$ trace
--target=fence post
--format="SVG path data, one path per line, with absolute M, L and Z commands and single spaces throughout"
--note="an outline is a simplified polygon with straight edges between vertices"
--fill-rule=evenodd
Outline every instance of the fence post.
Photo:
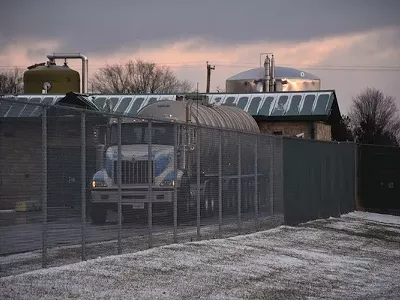
M 274 182 L 275 162 L 274 158 L 275 152 L 274 150 L 275 146 L 275 138 L 273 137 L 271 137 L 271 141 L 270 145 L 271 145 L 270 149 L 271 153 L 270 162 L 270 193 L 271 211 L 271 215 L 274 215 L 274 200 L 275 202 L 274 195 Z
M 153 195 L 152 191 L 153 177 L 153 166 L 152 145 L 152 124 L 151 119 L 148 123 L 148 139 L 149 137 L 148 144 L 148 247 L 152 249 L 152 211 Z
M 238 195 L 237 199 L 238 217 L 238 231 L 240 234 L 241 230 L 241 195 L 242 185 L 241 171 L 242 166 L 241 157 L 241 135 L 242 134 L 238 133 L 238 184 L 237 191 Z
M 219 212 L 218 210 L 219 225 L 218 230 L 219 228 L 219 233 L 221 236 L 222 232 L 222 183 L 222 143 L 223 133 L 222 129 L 220 129 L 219 142 L 218 165 L 218 206 Z
M 173 239 L 174 243 L 177 243 L 177 183 L 177 174 L 178 164 L 177 159 L 178 161 L 178 154 L 177 156 L 178 150 L 178 126 L 175 122 L 174 127 L 174 178 L 175 182 L 174 183 L 173 204 L 173 221 L 174 225 L 173 234 Z
M 254 157 L 255 155 L 254 164 L 254 172 L 255 176 L 254 185 L 254 196 L 255 214 L 255 225 L 257 229 L 258 227 L 258 184 L 258 138 L 259 140 L 258 136 L 256 136 L 255 141 L 255 150 Z
M 200 145 L 201 141 L 200 132 L 200 128 L 196 128 L 195 126 L 197 140 L 196 138 L 196 160 L 197 186 L 197 190 L 196 194 L 197 198 L 197 226 L 197 239 L 200 240 L 200 227 L 201 217 L 200 213 L 201 207 L 201 180 L 200 176 L 201 172 L 200 167 L 201 169 L 200 160 Z
M 118 254 L 122 254 L 122 160 L 122 128 L 121 119 L 122 118 L 118 117 L 118 142 L 117 140 L 118 145 L 117 170 L 117 174 L 118 196 L 118 243 L 117 250 Z
M 42 239 L 42 267 L 45 268 L 47 267 L 47 107 L 43 107 L 42 118 L 42 208 L 43 218 Z
M 358 210 L 360 207 L 359 199 L 358 194 L 358 146 L 356 141 L 354 141 L 354 203 L 352 209 L 354 210 Z
M 82 240 L 81 244 L 82 248 L 81 258 L 83 261 L 86 260 L 86 117 L 85 112 L 81 112 L 81 205 L 82 229 L 81 227 Z

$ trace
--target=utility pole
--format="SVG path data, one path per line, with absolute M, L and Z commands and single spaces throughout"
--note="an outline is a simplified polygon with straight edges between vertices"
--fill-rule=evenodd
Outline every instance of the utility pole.
M 213 66 L 209 65 L 208 61 L 206 62 L 207 64 L 207 82 L 206 93 L 209 93 L 210 92 L 210 88 L 211 74 L 211 70 L 215 70 L 215 66 Z

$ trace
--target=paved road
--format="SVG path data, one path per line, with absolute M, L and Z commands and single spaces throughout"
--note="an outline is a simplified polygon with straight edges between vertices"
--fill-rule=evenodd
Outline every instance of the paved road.
M 30 251 L 39 250 L 42 248 L 42 217 L 40 212 L 19 213 L 11 212 L 0 213 L 0 255 L 5 255 Z M 75 245 L 80 244 L 82 239 L 82 226 L 80 212 L 76 212 L 66 209 L 57 210 L 49 210 L 48 214 L 47 233 L 47 242 L 49 248 L 58 246 Z M 103 225 L 94 225 L 89 222 L 86 223 L 86 240 L 88 243 L 112 240 L 118 239 L 118 215 L 110 213 L 110 221 Z M 146 236 L 148 232 L 147 220 L 140 220 L 133 223 L 122 225 L 122 237 L 141 236 Z M 156 217 L 153 221 L 153 233 L 161 233 L 166 230 L 173 231 L 173 224 L 160 218 L 157 221 Z M 218 217 L 202 220 L 201 225 L 205 225 L 218 224 Z M 223 224 L 235 224 L 237 220 L 235 215 L 223 219 Z M 195 221 L 190 224 L 179 226 L 179 229 L 186 228 L 191 230 L 195 229 L 196 223 Z M 242 219 L 252 219 L 254 214 L 243 214 Z

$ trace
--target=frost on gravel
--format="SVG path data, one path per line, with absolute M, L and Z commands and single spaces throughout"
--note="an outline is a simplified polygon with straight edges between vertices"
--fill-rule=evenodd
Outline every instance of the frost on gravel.
M 374 214 L 355 212 L 336 219 L 320 220 L 306 223 L 296 227 L 285 226 L 257 233 L 218 240 L 213 240 L 165 246 L 135 253 L 97 259 L 70 265 L 1 278 L 0 283 L 0 294 L 3 299 L 297 299 L 301 298 L 316 299 L 326 298 L 333 299 L 368 299 L 373 298 L 400 299 L 400 217 L 386 217 Z

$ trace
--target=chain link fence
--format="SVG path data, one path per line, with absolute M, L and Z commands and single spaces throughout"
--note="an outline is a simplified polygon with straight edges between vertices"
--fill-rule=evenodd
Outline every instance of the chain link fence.
M 220 238 L 272 228 L 283 224 L 285 218 L 288 223 L 296 223 L 306 218 L 296 216 L 309 210 L 306 199 L 311 198 L 314 206 L 328 207 L 327 212 L 311 213 L 310 218 L 325 217 L 351 210 L 351 199 L 353 175 L 348 168 L 354 158 L 348 152 L 352 145 L 341 145 L 293 139 L 197 126 L 170 121 L 152 120 L 83 110 L 65 105 L 54 105 L 22 103 L 1 98 L 0 108 L 4 110 L 19 104 L 19 117 L 1 118 L 0 175 L 1 179 L 0 202 L 0 275 L 4 276 L 44 267 L 56 266 L 99 257 L 142 250 L 162 245 L 205 239 Z M 296 190 L 296 180 L 301 180 L 306 189 Z M 324 166 L 325 150 L 333 160 Z M 346 209 L 338 208 L 337 199 L 348 205 Z M 311 177 L 304 176 L 304 170 L 316 170 Z M 324 178 L 318 190 L 314 184 L 318 178 Z

